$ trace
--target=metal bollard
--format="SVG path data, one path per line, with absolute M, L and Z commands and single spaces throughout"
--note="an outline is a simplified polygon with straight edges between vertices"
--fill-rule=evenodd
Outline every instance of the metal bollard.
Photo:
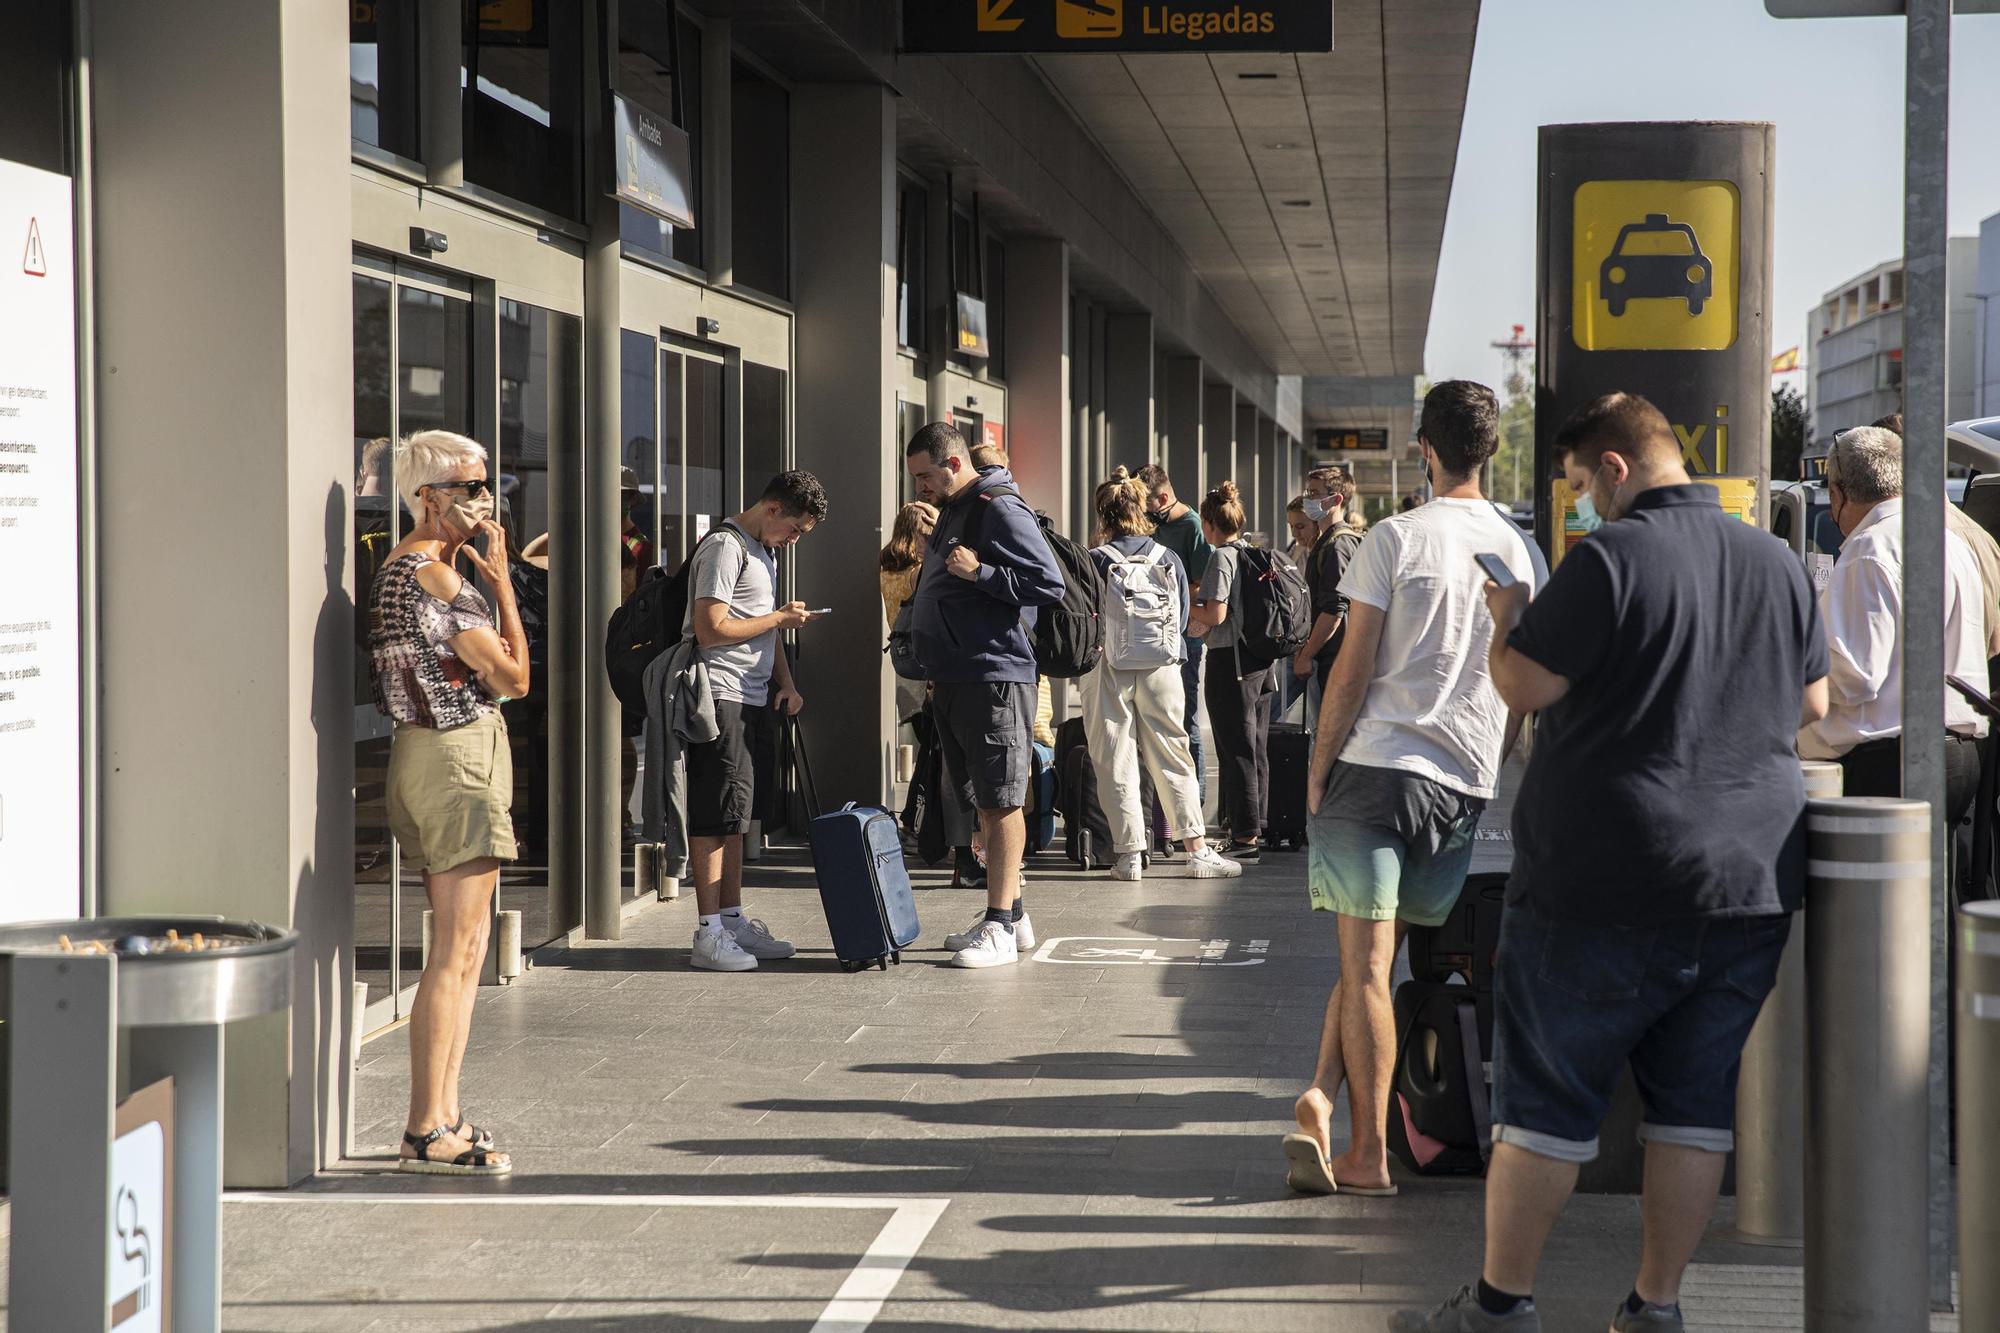
M 1803 1243 L 1805 1227 L 1804 1160 L 1806 1016 L 1805 945 L 1802 923 L 1795 920 L 1777 980 L 1744 1047 L 1737 1096 L 1735 1166 L 1736 1218 L 1732 1239 L 1753 1244 L 1797 1249 Z M 1808 800 L 1840 797 L 1844 772 L 1836 762 L 1801 761 Z
M 1994 1137 L 2000 1122 L 2000 900 L 1965 904 L 1957 920 L 1956 1092 L 1958 1164 L 1960 1327 L 1968 1331 L 2000 1328 L 2000 1216 L 2000 1142 Z
M 1851 797 L 1808 801 L 1808 879 L 1805 914 L 1808 1050 L 1806 1125 L 1805 1324 L 1816 1333 L 1928 1333 L 1928 1113 L 1931 811 L 1926 802 L 1888 798 Z
M 522 971 L 522 914 L 520 910 L 507 909 L 499 911 L 496 939 L 497 958 L 496 975 L 500 984 L 509 984 L 518 978 Z

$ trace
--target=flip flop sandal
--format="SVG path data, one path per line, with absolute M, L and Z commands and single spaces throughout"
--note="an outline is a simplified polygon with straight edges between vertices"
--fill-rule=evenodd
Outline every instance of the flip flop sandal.
M 1358 1197 L 1377 1198 L 1398 1197 L 1400 1188 L 1394 1184 L 1383 1187 L 1376 1187 L 1345 1184 L 1337 1184 L 1341 1193 Z
M 446 1135 L 454 1133 L 456 1126 L 439 1125 L 421 1136 L 406 1132 L 403 1136 L 404 1143 L 414 1148 L 417 1155 L 412 1158 L 398 1158 L 398 1169 L 411 1173 L 474 1176 L 498 1176 L 511 1173 L 511 1161 L 497 1161 L 495 1153 L 474 1146 L 448 1162 L 430 1160 L 429 1149 Z
M 1296 1192 L 1318 1194 L 1336 1194 L 1341 1188 L 1331 1174 L 1330 1165 L 1315 1138 L 1303 1133 L 1290 1133 L 1283 1138 L 1282 1149 L 1289 1164 L 1286 1179 L 1287 1185 Z
M 452 1127 L 450 1132 L 472 1144 L 475 1148 L 490 1151 L 494 1148 L 494 1140 L 490 1131 L 472 1124 L 462 1115 L 457 1124 Z

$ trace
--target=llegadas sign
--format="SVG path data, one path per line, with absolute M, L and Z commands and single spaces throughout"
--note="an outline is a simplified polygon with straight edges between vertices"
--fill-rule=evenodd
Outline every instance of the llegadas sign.
M 1333 49 L 1333 5 L 1330 0 L 1254 0 L 1250 3 L 1186 0 L 1155 3 L 1132 0 L 903 0 L 903 50 L 913 53 L 1041 52 L 1326 52 Z

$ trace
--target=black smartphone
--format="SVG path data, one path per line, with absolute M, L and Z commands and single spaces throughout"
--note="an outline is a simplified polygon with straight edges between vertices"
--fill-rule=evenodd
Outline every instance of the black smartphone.
M 1474 556 L 1475 561 L 1487 577 L 1502 588 L 1513 586 L 1518 580 L 1512 571 L 1498 555 L 1482 553 Z
M 1948 685 L 1964 697 L 1978 713 L 1992 721 L 2000 722 L 2000 704 L 1996 704 L 1986 693 L 1955 675 L 1947 675 L 1946 680 Z

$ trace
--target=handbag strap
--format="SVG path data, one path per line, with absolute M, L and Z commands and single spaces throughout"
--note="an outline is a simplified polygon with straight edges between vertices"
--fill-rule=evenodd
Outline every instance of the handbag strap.
M 1483 1163 L 1490 1159 L 1492 1147 L 1492 1127 L 1482 1051 L 1478 1033 L 1476 1000 L 1464 998 L 1455 1001 L 1467 1087 L 1478 1152 Z

